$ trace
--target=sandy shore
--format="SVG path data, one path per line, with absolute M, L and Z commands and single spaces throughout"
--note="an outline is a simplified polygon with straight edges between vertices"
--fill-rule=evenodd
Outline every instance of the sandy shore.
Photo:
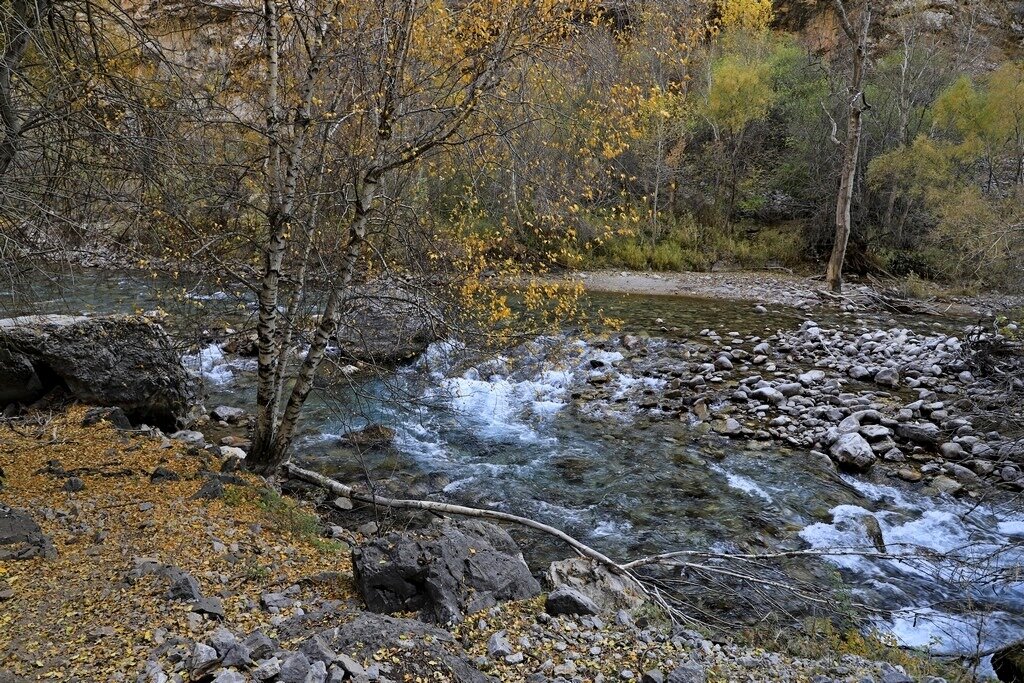
M 578 278 L 587 291 L 596 292 L 666 296 L 689 296 L 703 298 L 735 300 L 767 305 L 780 304 L 803 308 L 826 304 L 835 305 L 837 301 L 828 296 L 822 277 L 806 277 L 778 271 L 702 273 L 695 272 L 665 273 L 602 270 L 577 273 L 570 277 Z M 1024 307 L 1024 295 L 1007 295 L 996 293 L 967 296 L 938 291 L 933 297 L 921 302 L 941 314 L 958 315 L 993 315 Z M 870 284 L 848 283 L 844 288 L 844 300 L 863 304 L 878 293 Z

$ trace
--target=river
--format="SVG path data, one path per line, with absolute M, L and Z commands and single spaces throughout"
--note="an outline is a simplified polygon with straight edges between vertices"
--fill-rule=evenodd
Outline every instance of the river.
M 1024 555 L 1013 547 L 1024 540 L 1024 513 L 1015 500 L 977 500 L 925 495 L 911 485 L 881 476 L 831 475 L 814 465 L 807 453 L 768 441 L 729 441 L 688 420 L 654 420 L 631 411 L 629 398 L 655 379 L 619 374 L 622 400 L 594 406 L 572 395 L 580 380 L 596 367 L 614 366 L 620 359 L 601 347 L 602 333 L 542 337 L 501 356 L 475 359 L 463 353 L 457 341 L 436 342 L 419 360 L 384 377 L 364 382 L 330 382 L 310 404 L 299 439 L 297 458 L 340 478 L 359 477 L 366 468 L 379 477 L 397 475 L 441 498 L 527 515 L 562 528 L 617 559 L 680 549 L 751 553 L 806 549 L 873 548 L 862 520 L 871 513 L 877 520 L 892 554 L 886 559 L 843 554 L 824 557 L 796 571 L 802 579 L 835 589 L 877 611 L 871 625 L 903 644 L 946 654 L 968 653 L 1006 643 L 1024 634 L 1024 583 L 1011 576 L 994 587 L 983 580 L 985 572 L 1019 572 Z M 212 287 L 185 288 L 175 283 L 126 275 L 87 273 L 0 293 L 5 314 L 133 312 L 165 307 L 188 361 L 203 377 L 211 406 L 226 403 L 244 407 L 252 401 L 252 361 L 229 358 L 183 321 L 212 310 L 234 321 L 249 314 L 247 302 Z M 779 306 L 760 316 L 745 302 L 605 294 L 588 296 L 586 304 L 621 322 L 606 334 L 627 333 L 666 339 L 693 338 L 706 329 L 750 335 L 799 326 L 808 313 Z M 395 447 L 360 455 L 339 443 L 340 435 L 372 422 L 396 429 Z M 872 325 L 951 330 L 964 325 L 964 320 L 877 316 Z M 565 550 L 533 538 L 529 554 L 535 562 L 565 555 Z M 842 323 L 843 315 L 813 313 L 821 325 Z

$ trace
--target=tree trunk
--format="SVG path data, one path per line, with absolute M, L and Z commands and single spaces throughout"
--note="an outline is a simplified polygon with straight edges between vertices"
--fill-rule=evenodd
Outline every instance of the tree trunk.
M 5 27 L 6 45 L 0 58 L 0 129 L 2 133 L 0 140 L 0 177 L 6 174 L 17 153 L 19 139 L 22 133 L 22 116 L 15 103 L 13 88 L 13 78 L 26 52 L 33 33 L 37 30 L 50 7 L 49 0 L 14 0 L 13 11 L 16 25 Z
M 851 210 L 861 138 L 863 113 L 868 109 L 863 90 L 864 73 L 867 60 L 868 36 L 870 28 L 872 7 L 870 1 L 865 4 L 863 24 L 859 33 L 855 32 L 841 0 L 832 0 L 844 32 L 855 48 L 853 56 L 853 72 L 848 90 L 849 96 L 849 110 L 841 176 L 835 216 L 835 240 L 826 273 L 826 281 L 831 292 L 840 293 L 842 289 L 842 272 L 851 230 Z
M 851 211 L 862 125 L 862 111 L 857 104 L 852 106 L 848 121 L 848 133 L 845 147 L 842 172 L 835 216 L 835 238 L 833 248 L 827 269 L 826 280 L 830 290 L 838 294 L 842 289 L 842 274 L 851 228 Z

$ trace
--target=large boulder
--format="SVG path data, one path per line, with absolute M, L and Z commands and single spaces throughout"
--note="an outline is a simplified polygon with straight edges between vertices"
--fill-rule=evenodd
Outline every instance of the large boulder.
M 518 547 L 507 533 L 495 525 L 475 520 L 455 522 L 446 519 L 437 521 L 423 530 L 392 533 L 365 543 L 353 550 L 353 567 L 356 586 L 370 610 L 383 613 L 416 612 L 425 620 L 444 624 L 459 622 L 467 615 L 494 606 L 498 601 L 526 599 L 540 594 L 540 585 L 531 575 Z
M 0 320 L 0 404 L 34 401 L 55 387 L 62 386 L 81 402 L 122 408 L 131 418 L 170 427 L 186 414 L 193 399 L 192 383 L 166 333 L 160 326 L 143 317 L 133 316 L 117 316 L 92 318 L 68 316 L 27 316 Z
M 427 349 L 429 344 L 439 338 L 441 330 L 441 317 L 434 305 L 422 295 L 404 285 L 390 282 L 377 282 L 352 289 L 352 295 L 345 303 L 347 313 L 342 317 L 336 337 L 338 350 L 343 357 L 355 361 L 382 366 L 390 366 L 411 360 Z

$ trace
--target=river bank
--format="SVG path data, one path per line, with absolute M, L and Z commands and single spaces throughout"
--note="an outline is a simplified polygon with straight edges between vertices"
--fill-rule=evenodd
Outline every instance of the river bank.
M 700 683 L 706 681 L 939 681 L 940 666 L 883 646 L 835 639 L 835 650 L 808 656 L 713 641 L 695 631 L 662 626 L 641 613 L 602 615 L 556 612 L 541 598 L 498 604 L 452 630 L 411 619 L 393 619 L 366 612 L 358 597 L 349 549 L 368 542 L 360 531 L 331 529 L 308 504 L 274 493 L 263 480 L 230 470 L 230 459 L 154 432 L 123 431 L 104 421 L 88 424 L 84 406 L 59 415 L 34 415 L 0 426 L 0 460 L 4 473 L 4 519 L 36 530 L 0 547 L 21 553 L 0 561 L 0 680 L 139 681 L 150 683 L 182 681 L 322 683 L 330 681 L 631 681 Z M 863 657 L 867 651 L 896 664 Z
M 589 303 L 622 318 L 615 328 L 557 334 L 481 354 L 450 338 L 434 342 L 412 362 L 356 379 L 332 378 L 310 405 L 297 448 L 299 462 L 351 482 L 372 476 L 384 490 L 523 514 L 557 526 L 624 561 L 648 553 L 685 549 L 722 554 L 809 551 L 820 559 L 781 580 L 798 579 L 814 591 L 853 595 L 875 613 L 868 625 L 910 646 L 966 656 L 1012 640 L 1021 631 L 1018 587 L 993 588 L 992 581 L 1016 563 L 1024 520 L 1011 502 L 1021 479 L 1014 434 L 978 419 L 972 406 L 1000 397 L 1002 388 L 977 362 L 970 338 L 994 341 L 995 327 L 968 330 L 964 319 L 878 314 L 822 308 L 810 313 L 782 305 L 682 297 L 591 294 Z M 201 431 L 177 435 L 219 455 L 243 455 L 253 362 L 226 337 L 203 336 L 185 357 L 215 408 L 196 424 Z M 516 535 L 536 572 L 566 550 Z M 713 606 L 729 617 L 742 602 L 749 613 L 758 591 L 739 590 Z M 380 520 L 326 506 L 324 527 L 358 517 L 357 527 Z M 757 604 L 757 609 L 803 615 L 798 599 Z M 197 291 L 195 301 L 225 301 L 226 295 Z M 708 605 L 708 585 L 696 582 L 698 604 Z M 367 426 L 384 439 L 355 438 Z M 107 299 L 93 299 L 96 307 L 113 305 Z M 119 283 L 118 296 L 132 294 Z
M 710 299 L 725 299 L 763 305 L 784 305 L 807 310 L 818 306 L 864 308 L 877 301 L 881 291 L 877 285 L 855 282 L 846 282 L 843 299 L 830 296 L 821 277 L 805 277 L 779 270 L 757 272 L 737 271 L 710 273 L 693 272 L 667 273 L 604 270 L 582 272 L 574 275 L 588 292 L 666 296 L 682 296 Z M 930 283 L 921 306 L 930 306 L 936 314 L 959 316 L 992 316 L 1024 307 L 1024 296 L 998 293 L 964 295 Z M 551 281 L 560 281 L 562 277 L 553 277 Z

